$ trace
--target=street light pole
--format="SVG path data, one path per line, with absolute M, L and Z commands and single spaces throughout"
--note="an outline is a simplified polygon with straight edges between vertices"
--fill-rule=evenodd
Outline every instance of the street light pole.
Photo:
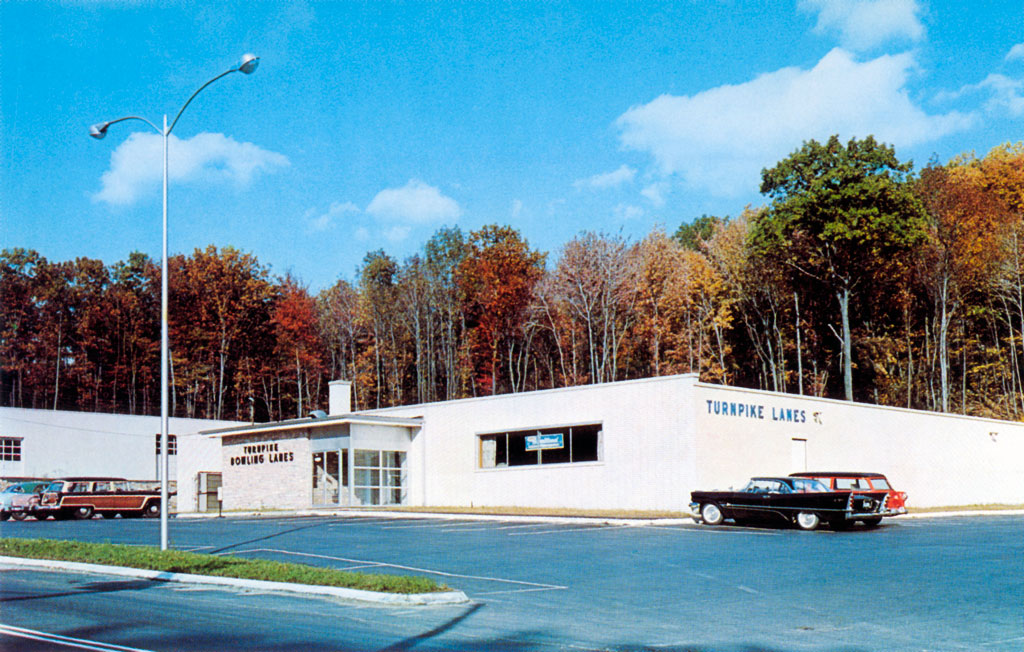
M 161 395 L 160 399 L 161 411 L 160 469 L 161 481 L 160 524 L 160 550 L 168 550 L 169 472 L 169 403 L 168 399 L 169 343 L 168 324 L 169 320 L 168 261 L 168 152 L 169 136 L 185 109 L 200 92 L 215 81 L 233 72 L 240 72 L 249 75 L 258 67 L 259 58 L 251 54 L 245 54 L 239 65 L 209 80 L 190 96 L 178 112 L 173 122 L 168 127 L 167 114 L 163 115 L 163 129 L 159 128 L 147 119 L 136 116 L 128 116 L 94 125 L 90 129 L 90 135 L 97 139 L 105 138 L 108 127 L 116 123 L 129 120 L 138 120 L 147 124 L 161 135 L 163 142 L 162 217 L 161 290 L 161 351 L 160 355 Z

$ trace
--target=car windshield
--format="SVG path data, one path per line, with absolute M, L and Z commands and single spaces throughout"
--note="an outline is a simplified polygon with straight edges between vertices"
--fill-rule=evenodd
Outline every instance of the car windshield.
M 793 490 L 799 493 L 828 492 L 829 488 L 824 484 L 816 479 L 806 478 L 793 478 Z
M 791 493 L 791 488 L 785 483 L 776 479 L 754 478 L 744 487 L 742 491 L 748 493 Z
M 45 492 L 60 492 L 63 490 L 64 482 L 54 482 L 47 486 Z

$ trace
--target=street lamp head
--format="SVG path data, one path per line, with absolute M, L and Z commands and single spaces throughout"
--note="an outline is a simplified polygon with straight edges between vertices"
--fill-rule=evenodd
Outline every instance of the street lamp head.
M 241 63 L 237 69 L 247 75 L 255 71 L 258 66 L 259 60 L 260 58 L 250 53 L 242 56 Z
M 102 139 L 106 136 L 107 128 L 109 127 L 109 123 L 100 123 L 90 127 L 90 136 L 97 139 Z

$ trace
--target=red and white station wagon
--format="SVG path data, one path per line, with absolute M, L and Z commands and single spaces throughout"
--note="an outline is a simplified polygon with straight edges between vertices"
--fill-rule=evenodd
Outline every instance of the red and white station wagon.
M 161 504 L 160 491 L 133 488 L 131 483 L 122 478 L 74 477 L 54 481 L 44 491 L 34 512 L 36 518 L 41 520 L 51 516 L 57 519 L 90 519 L 96 514 L 108 518 L 119 514 L 123 517 L 139 516 L 155 517 L 160 515 Z
M 890 516 L 908 513 L 905 504 L 907 497 L 906 493 L 893 489 L 886 477 L 880 473 L 850 472 L 801 472 L 791 474 L 792 477 L 799 477 L 812 478 L 821 482 L 834 491 L 855 490 L 884 490 L 889 492 L 885 505 L 885 516 Z

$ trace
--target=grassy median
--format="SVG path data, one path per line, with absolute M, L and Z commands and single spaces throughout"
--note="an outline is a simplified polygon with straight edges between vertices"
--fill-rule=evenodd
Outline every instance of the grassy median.
M 151 547 L 38 539 L 2 538 L 0 542 L 0 555 L 27 558 L 77 562 L 179 573 L 348 588 L 369 591 L 408 594 L 430 593 L 451 590 L 428 578 L 351 572 L 291 563 L 202 554 L 172 550 L 164 551 Z

